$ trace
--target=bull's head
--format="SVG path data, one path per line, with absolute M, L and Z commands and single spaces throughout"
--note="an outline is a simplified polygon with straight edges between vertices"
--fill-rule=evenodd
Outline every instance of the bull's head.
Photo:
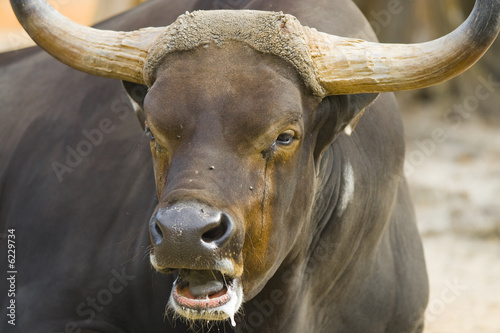
M 131 32 L 101 31 L 76 25 L 61 16 L 44 2 L 11 0 L 17 16 L 37 43 L 64 63 L 91 74 L 123 80 L 128 91 L 146 90 L 145 98 L 132 93 L 143 127 L 150 137 L 159 203 L 150 221 L 151 261 L 157 271 L 169 273 L 179 270 L 179 275 L 172 291 L 170 305 L 179 314 L 192 319 L 224 319 L 232 316 L 244 300 L 252 299 L 283 263 L 302 251 L 295 244 L 307 244 L 315 195 L 321 185 L 317 183 L 316 175 L 322 153 L 343 129 L 350 125 L 374 99 L 377 93 L 426 87 L 446 80 L 462 72 L 478 60 L 498 33 L 500 4 L 495 0 L 479 1 L 469 19 L 454 32 L 438 40 L 423 44 L 407 45 L 380 44 L 325 34 L 301 25 L 294 17 L 280 13 L 251 11 L 216 11 L 185 14 L 169 27 L 143 29 Z

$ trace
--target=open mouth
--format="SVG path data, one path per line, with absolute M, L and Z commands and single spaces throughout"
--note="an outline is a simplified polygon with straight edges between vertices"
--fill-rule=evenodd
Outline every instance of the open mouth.
M 189 319 L 220 320 L 230 319 L 233 326 L 237 325 L 235 324 L 234 316 L 242 302 L 242 289 L 238 279 L 232 278 L 223 274 L 219 271 L 213 270 L 195 270 L 181 269 L 177 278 L 173 285 L 170 302 L 170 306 L 178 313 Z

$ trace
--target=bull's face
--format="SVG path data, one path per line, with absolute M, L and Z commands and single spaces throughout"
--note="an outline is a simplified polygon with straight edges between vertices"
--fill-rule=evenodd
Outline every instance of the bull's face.
M 179 270 L 179 276 L 173 289 L 170 304 L 176 311 L 189 318 L 217 319 L 226 318 L 237 309 L 243 300 L 251 298 L 259 292 L 289 254 L 306 227 L 314 195 L 314 156 L 320 125 L 332 117 L 326 112 L 315 112 L 321 99 L 306 93 L 303 85 L 292 67 L 282 60 L 272 56 L 260 54 L 248 47 L 233 45 L 203 47 L 194 51 L 171 55 L 158 72 L 157 79 L 147 95 L 144 105 L 146 131 L 151 137 L 151 145 L 159 203 L 150 222 L 150 232 L 152 245 L 151 262 L 158 271 L 168 273 Z
M 151 262 L 158 271 L 166 273 L 178 272 L 169 303 L 176 312 L 190 319 L 224 319 L 232 316 L 239 308 L 242 302 L 255 296 L 282 265 L 306 248 L 311 226 L 310 218 L 316 190 L 316 164 L 322 152 L 334 139 L 338 133 L 376 95 L 347 96 L 322 99 L 311 94 L 293 67 L 287 62 L 277 57 L 263 54 L 239 43 L 225 43 L 223 47 L 212 45 L 185 52 L 170 54 L 158 69 L 157 76 L 144 101 L 145 130 L 150 137 L 159 203 L 150 221 L 151 249 Z

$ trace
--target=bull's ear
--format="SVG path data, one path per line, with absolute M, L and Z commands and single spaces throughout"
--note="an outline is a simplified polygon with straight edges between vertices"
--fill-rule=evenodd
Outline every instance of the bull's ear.
M 344 130 L 349 136 L 355 128 L 361 117 L 365 111 L 375 100 L 379 94 L 354 94 L 350 95 L 339 95 L 326 97 L 320 104 L 317 110 L 318 115 L 320 118 L 318 136 L 314 156 L 317 161 L 321 155 L 328 146 L 332 144 L 339 134 Z
M 121 81 L 129 97 L 135 112 L 143 129 L 145 129 L 145 117 L 143 105 L 144 105 L 144 100 L 148 90 L 147 86 L 126 81 Z

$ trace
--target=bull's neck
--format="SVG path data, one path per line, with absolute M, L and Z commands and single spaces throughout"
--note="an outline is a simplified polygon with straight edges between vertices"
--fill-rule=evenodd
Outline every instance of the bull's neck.
M 335 313 L 339 304 L 345 304 L 351 301 L 346 295 L 352 295 L 363 289 L 363 285 L 373 276 L 376 260 L 380 253 L 377 248 L 389 219 L 391 208 L 390 199 L 387 207 L 383 207 L 375 198 L 373 204 L 368 204 L 365 197 L 373 199 L 375 189 L 369 187 L 363 177 L 355 173 L 361 166 L 353 163 L 369 163 L 358 160 L 349 161 L 345 152 L 346 146 L 339 143 L 329 147 L 318 162 L 315 183 L 316 192 L 314 198 L 311 215 L 311 220 L 302 232 L 303 237 L 298 240 L 295 248 L 260 294 L 245 305 L 246 319 L 250 329 L 243 332 L 327 331 L 328 327 L 322 327 L 331 323 L 331 319 L 321 316 L 325 313 Z M 265 319 L 266 324 L 261 326 L 257 325 L 257 318 Z M 387 184 L 387 192 L 393 192 L 392 185 Z M 300 323 L 309 326 L 301 328 L 297 327 Z

